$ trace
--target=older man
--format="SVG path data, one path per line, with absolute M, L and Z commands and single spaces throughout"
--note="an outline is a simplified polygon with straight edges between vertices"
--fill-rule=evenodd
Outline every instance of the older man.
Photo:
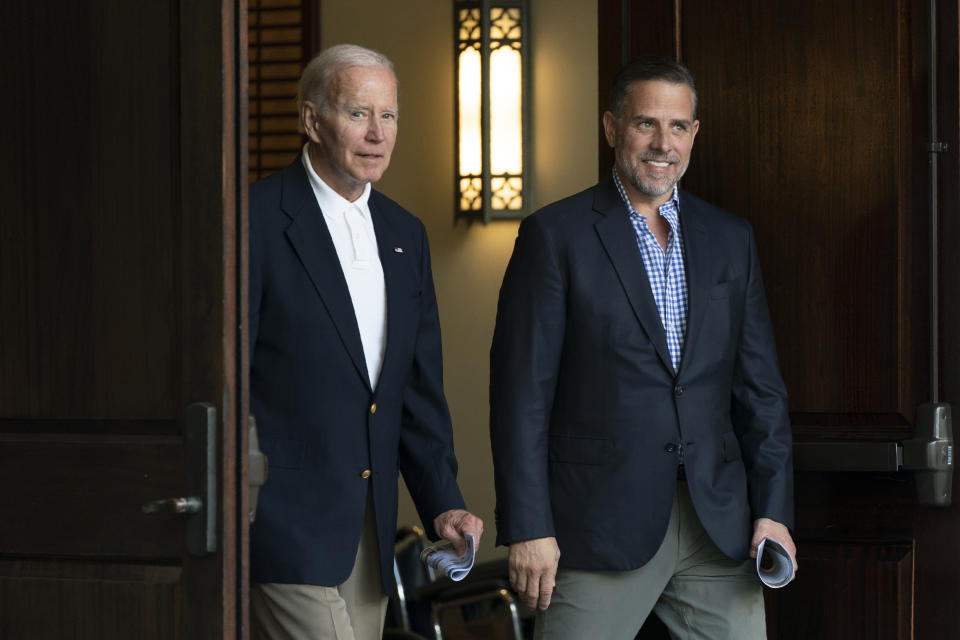
M 387 594 L 393 587 L 392 559 L 397 519 L 397 476 L 401 471 L 427 530 L 465 548 L 464 534 L 482 535 L 482 522 L 466 511 L 458 488 L 449 414 L 443 394 L 440 331 L 425 228 L 417 218 L 371 187 L 388 168 L 398 129 L 397 83 L 391 62 L 380 54 L 351 44 L 323 50 L 303 71 L 299 97 L 301 125 L 308 138 L 301 156 L 284 170 L 250 187 L 250 271 L 251 401 L 270 466 L 269 482 L 261 489 L 256 520 L 251 531 L 252 610 L 256 624 L 267 639 L 380 639 Z
M 594 187 L 544 208 L 523 221 L 502 287 L 491 357 L 491 432 L 496 472 L 498 543 L 509 545 L 510 579 L 529 606 L 539 606 L 538 633 L 541 638 L 631 640 L 654 609 L 676 637 L 745 640 L 765 637 L 762 589 L 748 559 L 764 536 L 778 540 L 795 556 L 789 529 L 793 517 L 790 426 L 751 225 L 676 188 L 689 162 L 698 127 L 694 79 L 684 67 L 669 59 L 646 57 L 627 65 L 617 76 L 603 126 L 616 158 L 614 170 Z

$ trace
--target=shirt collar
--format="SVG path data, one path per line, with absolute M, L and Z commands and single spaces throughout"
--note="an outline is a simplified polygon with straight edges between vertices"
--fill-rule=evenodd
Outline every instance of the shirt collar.
M 673 230 L 676 231 L 679 223 L 678 219 L 679 203 L 679 192 L 678 187 L 674 185 L 672 194 L 670 199 L 659 206 L 659 212 L 668 222 Z M 647 217 L 638 213 L 633 206 L 622 184 L 615 167 L 611 169 L 614 182 L 620 196 L 627 209 L 629 214 L 637 216 L 645 221 Z
M 351 202 L 344 198 L 320 178 L 312 166 L 309 155 L 309 143 L 305 143 L 301 158 L 319 206 L 325 218 L 340 214 L 351 206 L 357 206 L 364 215 L 369 216 L 368 202 L 372 186 L 369 182 L 365 184 L 363 192 L 355 201 Z

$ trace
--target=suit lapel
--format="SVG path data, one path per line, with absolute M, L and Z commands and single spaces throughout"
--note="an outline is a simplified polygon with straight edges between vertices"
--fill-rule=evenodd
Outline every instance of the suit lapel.
M 636 235 L 624 205 L 609 175 L 596 189 L 593 209 L 605 215 L 595 226 L 600 239 L 616 271 L 636 316 L 650 339 L 663 363 L 672 374 L 673 368 L 664 331 L 640 251 L 637 245 Z
M 369 388 L 369 377 L 354 308 L 340 262 L 328 229 L 299 158 L 284 171 L 281 200 L 281 208 L 291 219 L 286 235 L 331 318 L 338 334 L 357 370 Z
M 706 230 L 701 221 L 695 204 L 680 191 L 680 210 L 681 232 L 683 236 L 688 296 L 688 322 L 680 368 L 683 369 L 689 357 L 693 355 L 692 346 L 704 319 L 707 305 L 708 291 L 710 284 L 711 244 Z

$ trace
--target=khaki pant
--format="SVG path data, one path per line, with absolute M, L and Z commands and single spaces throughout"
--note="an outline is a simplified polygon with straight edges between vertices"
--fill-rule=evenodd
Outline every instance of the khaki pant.
M 353 570 L 346 582 L 332 587 L 308 585 L 265 583 L 251 584 L 251 607 L 254 626 L 262 640 L 381 640 L 388 598 L 382 594 L 379 555 L 372 497 L 368 492 L 364 528 Z
M 649 563 L 634 571 L 599 571 L 559 570 L 549 609 L 538 613 L 535 636 L 539 640 L 632 640 L 651 611 L 655 611 L 667 627 L 673 640 L 761 640 L 766 638 L 762 585 L 755 573 L 755 561 L 738 562 L 729 559 L 718 550 L 703 528 L 694 510 L 685 481 L 680 481 L 664 542 Z

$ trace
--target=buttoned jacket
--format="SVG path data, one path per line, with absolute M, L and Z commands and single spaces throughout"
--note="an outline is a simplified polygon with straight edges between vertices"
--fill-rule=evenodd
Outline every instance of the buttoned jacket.
M 773 337 L 751 225 L 681 190 L 679 208 L 689 297 L 687 331 L 679 370 L 673 370 L 664 332 L 629 215 L 610 177 L 596 186 L 546 207 L 523 220 L 501 289 L 491 356 L 491 435 L 495 465 L 497 538 L 499 544 L 556 535 L 564 568 L 629 570 L 644 565 L 659 548 L 666 530 L 677 485 L 678 448 L 682 445 L 687 482 L 695 509 L 710 537 L 726 555 L 739 560 L 747 557 L 754 518 L 767 517 L 793 527 L 791 440 L 786 393 L 778 368 Z
M 449 414 L 442 390 L 442 364 L 439 321 L 426 234 L 421 222 L 383 194 L 372 190 L 369 205 L 385 279 L 387 319 L 386 348 L 377 387 L 370 384 L 356 316 L 337 253 L 299 156 L 288 168 L 252 185 L 250 192 L 250 269 L 249 327 L 251 344 L 250 383 L 251 409 L 258 423 L 260 445 L 269 461 L 268 480 L 260 491 L 258 509 L 251 531 L 251 578 L 255 581 L 335 586 L 349 578 L 360 540 L 368 491 L 373 493 L 384 592 L 393 590 L 393 553 L 397 522 L 398 471 L 402 473 L 421 517 L 428 527 L 440 512 L 464 506 L 457 484 Z

